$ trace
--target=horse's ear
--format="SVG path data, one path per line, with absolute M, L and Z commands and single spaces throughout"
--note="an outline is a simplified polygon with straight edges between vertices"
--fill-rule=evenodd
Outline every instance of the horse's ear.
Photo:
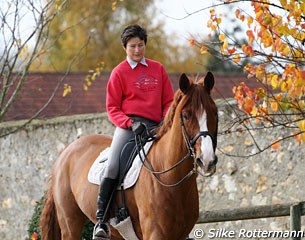
M 205 77 L 204 80 L 204 86 L 206 90 L 210 93 L 210 92 L 214 86 L 214 77 L 212 73 L 210 72 L 208 72 Z
M 183 73 L 180 77 L 179 83 L 179 87 L 181 91 L 185 94 L 186 94 L 189 89 L 191 85 L 189 80 L 185 73 Z

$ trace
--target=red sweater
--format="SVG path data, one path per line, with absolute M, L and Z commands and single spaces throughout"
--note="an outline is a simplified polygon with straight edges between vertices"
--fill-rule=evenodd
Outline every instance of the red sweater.
M 167 73 L 163 65 L 158 62 L 146 58 L 147 67 L 139 63 L 134 69 L 132 69 L 126 59 L 114 68 L 110 76 L 107 87 L 106 106 L 110 121 L 118 127 L 125 128 L 131 127 L 131 118 L 126 115 L 135 115 L 146 118 L 159 123 L 166 113 L 173 99 L 173 89 Z

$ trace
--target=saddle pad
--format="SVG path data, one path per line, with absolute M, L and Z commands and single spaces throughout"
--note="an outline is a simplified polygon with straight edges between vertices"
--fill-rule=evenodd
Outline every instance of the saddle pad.
M 108 163 L 108 157 L 110 149 L 109 147 L 108 147 L 99 154 L 99 155 L 92 165 L 88 173 L 88 181 L 91 183 L 95 184 L 100 185 L 105 169 Z M 140 155 L 137 155 L 134 160 L 131 167 L 126 175 L 126 176 L 123 182 L 124 186 L 123 185 L 124 189 L 127 189 L 131 187 L 135 184 L 137 180 L 142 166 L 142 162 L 139 156 Z M 151 142 L 147 142 L 144 147 L 144 150 L 147 155 L 153 142 L 152 140 Z M 143 153 L 141 152 L 142 159 L 144 159 Z

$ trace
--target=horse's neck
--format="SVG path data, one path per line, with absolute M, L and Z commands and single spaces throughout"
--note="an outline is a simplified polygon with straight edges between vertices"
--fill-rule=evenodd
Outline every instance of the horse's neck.
M 158 148 L 157 152 L 159 152 L 158 156 L 162 155 L 162 161 L 159 157 L 160 161 L 161 166 L 162 165 L 163 170 L 173 166 L 183 159 L 187 154 L 188 152 L 180 123 L 173 123 L 172 127 L 161 138 L 158 145 L 159 145 Z

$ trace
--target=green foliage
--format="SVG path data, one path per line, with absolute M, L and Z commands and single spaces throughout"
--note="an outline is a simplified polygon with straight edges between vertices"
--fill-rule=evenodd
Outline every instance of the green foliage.
M 90 221 L 89 221 L 85 224 L 84 229 L 82 235 L 82 240 L 90 240 L 92 239 L 92 235 L 94 227 L 94 224 Z
M 36 205 L 34 209 L 34 212 L 31 219 L 30 220 L 28 229 L 29 239 L 33 239 L 31 235 L 37 233 L 38 238 L 36 239 L 39 240 L 41 239 L 40 234 L 41 236 L 39 228 L 40 217 L 43 207 L 44 201 L 44 197 L 42 197 L 37 203 L 36 201 Z
M 41 234 L 39 228 L 40 216 L 43 208 L 44 202 L 44 197 L 42 197 L 36 204 L 35 209 L 34 207 L 34 212 L 30 220 L 28 228 L 29 239 L 37 240 L 41 240 Z M 92 234 L 94 226 L 94 224 L 90 221 L 88 221 L 85 225 L 82 234 L 82 240 L 91 240 L 92 238 Z

